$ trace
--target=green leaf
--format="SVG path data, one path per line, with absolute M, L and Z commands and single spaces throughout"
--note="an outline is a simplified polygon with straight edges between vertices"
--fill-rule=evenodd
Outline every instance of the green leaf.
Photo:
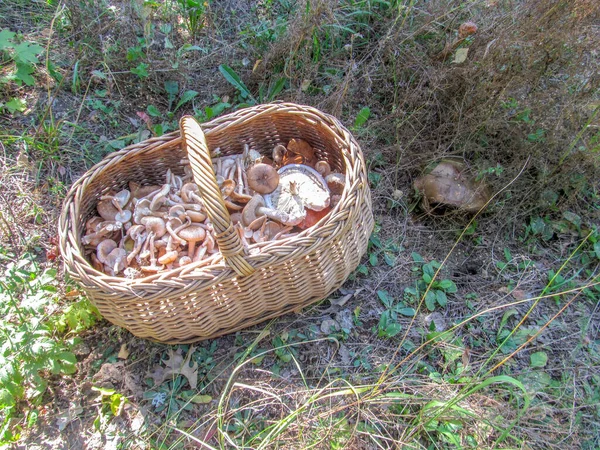
M 597 258 L 600 259 L 600 241 L 594 244 L 594 252 Z
M 181 106 L 190 101 L 198 95 L 198 91 L 189 90 L 185 92 L 184 92 L 176 106 L 174 110 L 174 112 L 178 110 Z
M 142 78 L 146 78 L 150 75 L 149 74 L 147 70 L 149 67 L 149 65 L 145 63 L 140 63 L 136 68 L 132 69 L 131 70 L 132 73 L 138 75 L 138 77 Z
M 394 300 L 389 295 L 387 291 L 383 290 L 378 290 L 377 293 L 378 297 L 387 308 L 391 308 L 392 305 Z
M 257 103 L 256 99 L 252 95 L 240 78 L 231 67 L 223 64 L 219 66 L 219 70 L 226 80 L 236 88 L 240 93 L 242 97 L 247 100 L 249 99 L 256 103 Z
M 394 256 L 389 254 L 388 252 L 384 252 L 384 258 L 385 262 L 388 266 L 393 267 L 395 266 L 396 261 Z
M 203 395 L 197 394 L 190 398 L 190 401 L 197 404 L 206 404 L 211 402 L 213 398 L 209 395 Z
M 274 100 L 275 98 L 283 89 L 287 80 L 287 78 L 283 77 L 278 80 L 270 91 L 267 100 L 270 102 Z
M 436 300 L 436 296 L 432 290 L 428 291 L 425 297 L 425 304 L 429 311 L 433 311 L 435 310 Z
M 354 127 L 357 128 L 361 127 L 368 119 L 370 115 L 370 108 L 368 107 L 363 107 L 359 112 L 356 117 L 354 124 Z
M 179 91 L 179 87 L 177 82 L 175 81 L 167 81 L 164 83 L 165 91 L 171 96 L 176 96 Z
M 445 291 L 447 293 L 456 293 L 457 289 L 456 285 L 453 281 L 446 279 L 439 281 L 439 287 Z
M 565 211 L 564 213 L 563 211 L 563 217 L 568 221 L 571 223 L 578 229 L 581 227 L 581 217 L 578 215 L 569 211 Z
M 35 68 L 31 65 L 27 63 L 17 62 L 16 64 L 17 70 L 15 76 L 18 80 L 24 83 L 29 86 L 33 86 L 35 83 L 35 79 L 30 75 L 34 72 Z
M 14 58 L 16 62 L 21 62 L 25 64 L 29 63 L 34 64 L 40 63 L 36 55 L 42 52 L 44 48 L 37 44 L 27 42 L 23 42 L 14 48 L 15 55 Z
M 412 317 L 415 316 L 416 312 L 414 308 L 408 307 L 404 307 L 400 308 L 396 308 L 396 312 L 400 314 L 408 317 Z
M 436 298 L 439 305 L 443 307 L 446 306 L 447 302 L 447 298 L 445 292 L 441 290 L 436 290 Z
M 432 279 L 431 275 L 427 274 L 429 273 L 424 272 L 422 277 L 423 281 L 428 284 L 431 283 Z
M 12 114 L 13 114 L 18 111 L 19 112 L 23 112 L 26 108 L 26 104 L 25 100 L 18 98 L 13 98 L 3 106 Z
M 16 401 L 14 397 L 7 389 L 3 388 L 1 389 L 0 390 L 0 407 L 2 408 L 6 408 L 14 406 L 16 403 Z
M 425 262 L 421 255 L 415 252 L 413 252 L 412 251 L 411 256 L 414 262 L 420 263 L 424 263 Z
M 546 366 L 548 360 L 548 356 L 546 352 L 540 351 L 542 352 L 536 352 L 530 355 L 531 367 L 542 367 Z
M 153 105 L 148 105 L 147 107 L 147 111 L 150 116 L 155 117 L 161 117 L 162 115 L 158 109 Z
M 372 266 L 376 266 L 378 264 L 378 260 L 377 255 L 378 254 L 372 253 L 370 254 L 369 255 L 369 261 Z
M 401 325 L 395 322 L 391 322 L 393 323 L 389 323 L 387 327 L 385 328 L 384 333 L 385 337 L 391 338 L 398 334 L 401 330 Z
M 15 43 L 11 41 L 15 36 L 17 34 L 7 29 L 4 29 L 0 31 L 0 50 L 3 50 L 9 48 L 13 48 Z

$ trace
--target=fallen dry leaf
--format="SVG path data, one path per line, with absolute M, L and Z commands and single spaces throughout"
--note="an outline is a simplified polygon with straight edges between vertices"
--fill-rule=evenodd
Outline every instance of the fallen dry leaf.
M 130 353 L 128 349 L 127 348 L 126 344 L 122 344 L 120 348 L 120 350 L 117 356 L 120 359 L 126 360 L 128 357 Z
M 455 57 L 453 62 L 457 64 L 460 64 L 466 61 L 468 53 L 469 48 L 458 48 L 455 53 Z
M 154 387 L 161 385 L 167 378 L 181 374 L 186 377 L 191 388 L 194 389 L 197 387 L 198 373 L 198 363 L 194 362 L 192 366 L 189 365 L 191 357 L 195 350 L 195 348 L 191 347 L 188 352 L 185 359 L 183 357 L 179 348 L 176 352 L 170 351 L 169 359 L 165 361 L 162 361 L 166 367 L 157 366 L 154 372 L 150 375 L 154 382 Z

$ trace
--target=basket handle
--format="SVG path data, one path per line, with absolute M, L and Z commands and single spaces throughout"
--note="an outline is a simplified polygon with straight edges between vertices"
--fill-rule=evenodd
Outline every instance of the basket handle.
M 208 216 L 212 223 L 219 249 L 227 264 L 240 276 L 246 276 L 252 274 L 255 270 L 246 259 L 241 240 L 231 221 L 230 215 L 224 203 L 213 168 L 210 154 L 204 133 L 196 120 L 191 116 L 183 116 L 180 121 L 180 127 L 182 135 L 184 149 L 187 153 L 189 158 L 194 180 L 198 187 Z

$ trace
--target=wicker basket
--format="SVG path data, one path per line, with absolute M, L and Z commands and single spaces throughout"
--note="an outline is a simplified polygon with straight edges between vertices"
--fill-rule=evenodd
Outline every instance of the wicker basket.
M 303 307 L 324 298 L 338 288 L 356 267 L 366 250 L 373 223 L 370 194 L 363 155 L 356 141 L 337 119 L 310 107 L 286 103 L 276 103 L 247 108 L 216 119 L 200 127 L 190 116 L 181 120 L 182 130 L 135 144 L 110 155 L 83 175 L 73 186 L 65 199 L 59 225 L 60 247 L 68 274 L 81 284 L 89 297 L 106 319 L 127 329 L 136 336 L 171 344 L 193 342 L 226 334 Z M 186 156 L 186 150 L 220 248 L 210 259 L 139 279 L 113 277 L 95 270 L 85 255 L 81 239 L 86 221 L 94 214 L 98 198 L 109 191 L 125 189 L 129 180 L 144 184 L 162 184 L 167 169 L 182 175 L 180 160 Z M 346 173 L 346 188 L 338 205 L 316 225 L 290 238 L 243 247 L 230 219 L 220 194 L 210 160 L 209 149 L 220 148 L 223 155 L 240 154 L 246 145 L 268 155 L 277 143 L 287 144 L 291 138 L 302 138 L 313 146 L 319 158 L 328 160 L 333 170 Z

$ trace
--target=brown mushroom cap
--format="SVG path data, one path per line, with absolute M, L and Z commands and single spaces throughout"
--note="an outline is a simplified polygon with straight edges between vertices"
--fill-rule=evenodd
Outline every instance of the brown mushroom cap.
M 242 212 L 242 223 L 247 226 L 258 218 L 265 214 L 259 214 L 258 209 L 265 206 L 265 202 L 262 196 L 257 194 L 247 203 Z
M 158 217 L 150 216 L 146 216 L 141 219 L 141 224 L 145 226 L 148 232 L 153 232 L 156 238 L 160 238 L 167 232 L 166 225 L 164 220 Z
M 178 236 L 188 242 L 188 256 L 193 259 L 194 255 L 194 251 L 196 243 L 205 239 L 206 235 L 205 231 L 202 227 L 196 226 L 188 226 L 178 232 Z
M 345 187 L 345 176 L 340 173 L 330 173 L 325 179 L 326 182 L 331 194 L 342 194 Z
M 98 213 L 104 220 L 111 221 L 115 221 L 115 217 L 120 211 L 113 205 L 112 201 L 112 197 L 108 198 L 103 199 L 105 200 L 100 200 L 97 205 L 97 209 Z
M 286 147 L 280 144 L 279 144 L 274 147 L 274 148 L 272 152 L 273 161 L 279 166 L 283 164 L 283 158 L 287 151 Z
M 266 164 L 258 163 L 249 169 L 247 176 L 248 180 L 248 184 L 251 189 L 260 194 L 267 194 L 272 192 L 277 188 L 279 181 L 279 174 L 275 168 Z
M 328 162 L 324 160 L 320 160 L 322 161 L 318 161 L 315 165 L 315 170 L 317 170 L 323 177 L 327 177 L 331 172 L 331 170 L 330 166 Z
M 303 156 L 307 162 L 313 161 L 315 157 L 314 150 L 308 142 L 302 139 L 291 139 L 288 144 L 287 149 L 291 152 Z
M 194 203 L 194 197 L 199 197 L 199 188 L 194 182 L 190 182 L 183 185 L 180 191 L 181 198 L 187 203 Z

